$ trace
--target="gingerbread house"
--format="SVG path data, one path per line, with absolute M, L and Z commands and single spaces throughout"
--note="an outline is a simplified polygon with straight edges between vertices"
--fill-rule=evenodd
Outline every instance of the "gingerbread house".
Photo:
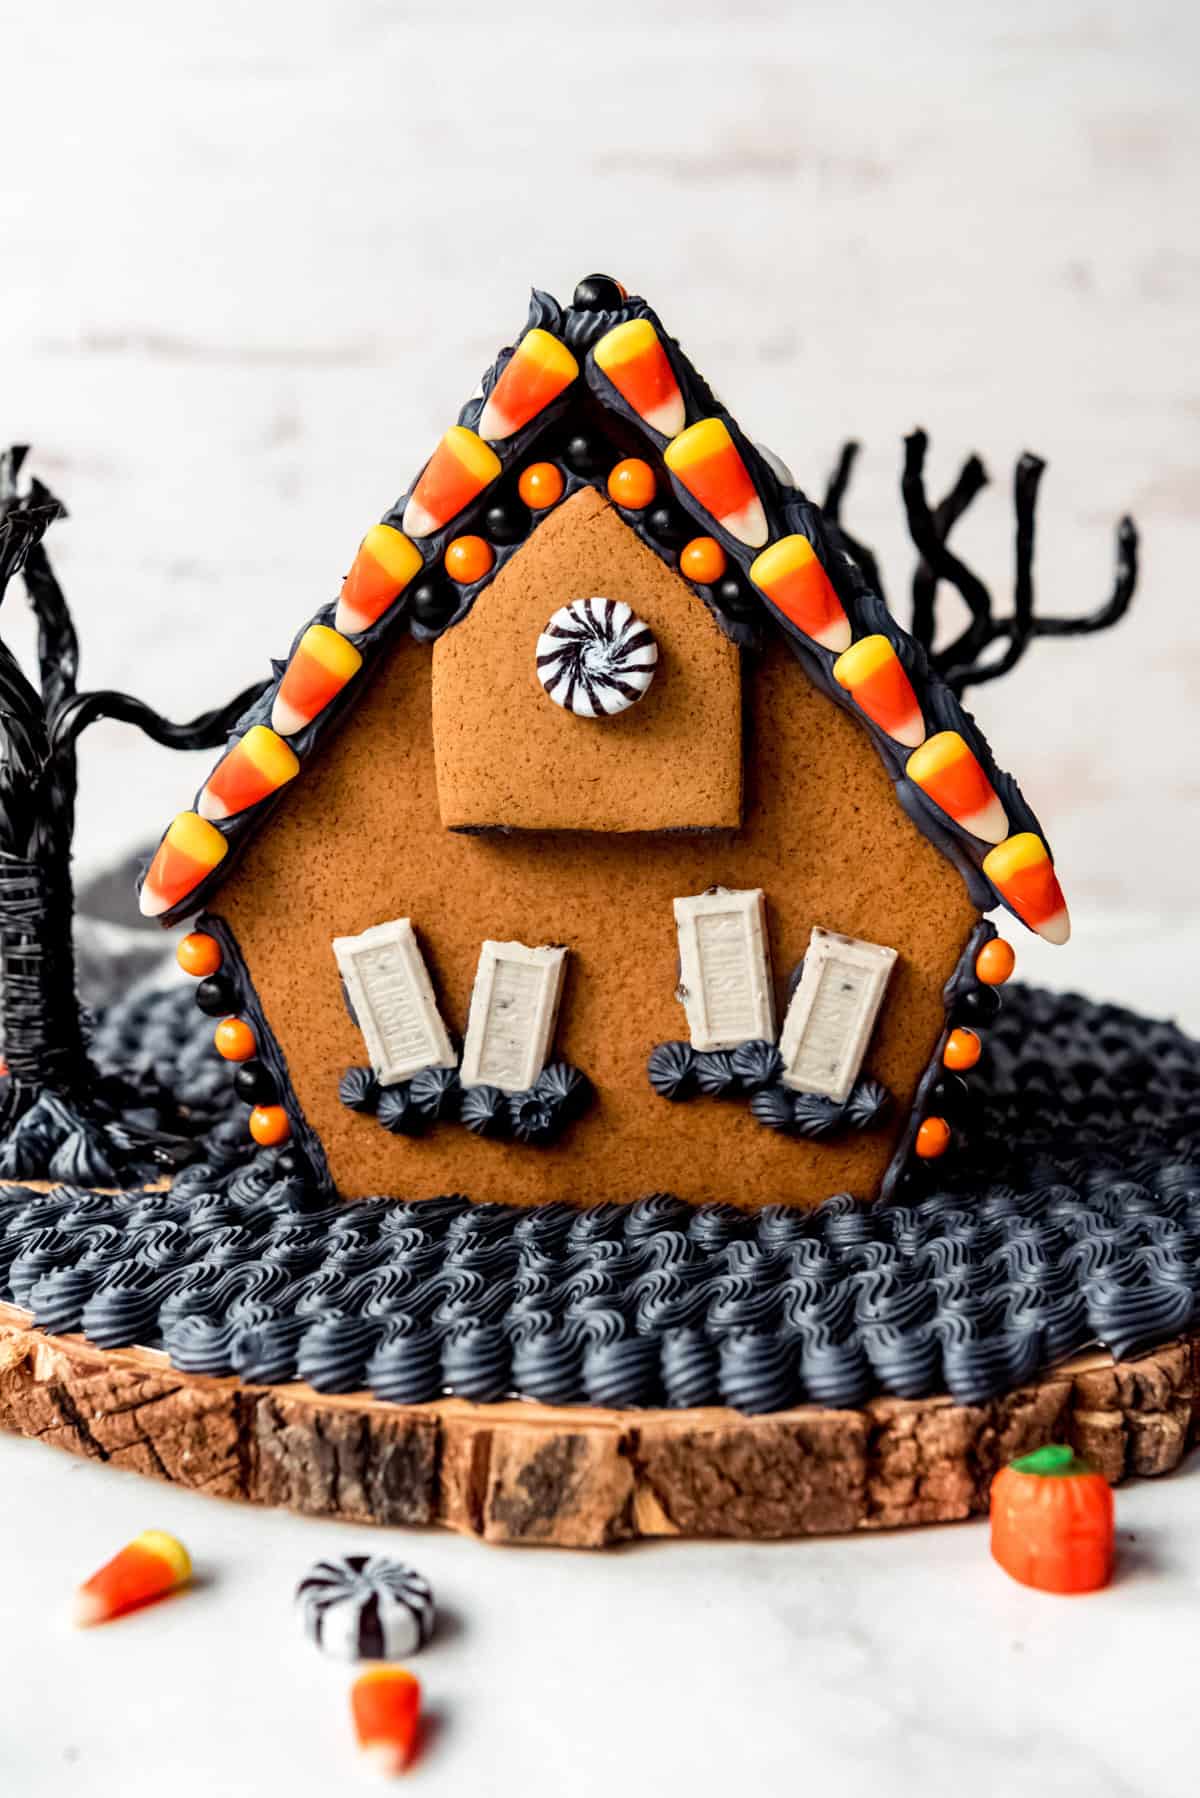
M 885 1194 L 972 1129 L 971 1072 L 1013 956 L 982 914 L 1001 905 L 1052 942 L 1066 940 L 1067 914 L 1040 827 L 973 722 L 872 590 L 846 541 L 775 456 L 746 438 L 647 305 L 604 277 L 589 278 L 567 308 L 536 291 L 520 342 L 501 353 L 396 508 L 368 531 L 338 596 L 305 625 L 189 809 L 171 823 L 140 886 L 142 911 L 168 924 L 199 919 L 180 949 L 262 1143 L 284 1142 L 341 1196 L 467 1194 L 478 1202 L 630 1201 L 655 1191 L 746 1206 Z

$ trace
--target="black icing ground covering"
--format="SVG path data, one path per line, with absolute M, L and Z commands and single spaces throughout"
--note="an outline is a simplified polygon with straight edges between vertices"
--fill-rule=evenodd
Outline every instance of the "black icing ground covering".
M 981 1082 L 991 1138 L 891 1206 L 865 1206 L 842 1194 L 811 1212 L 775 1207 L 747 1214 L 721 1203 L 693 1209 L 660 1194 L 628 1207 L 515 1209 L 450 1197 L 415 1203 L 381 1198 L 325 1208 L 281 1151 L 252 1151 L 243 1111 L 208 1045 L 210 1021 L 196 1015 L 190 986 L 116 1003 L 102 1019 L 92 1049 L 104 1072 L 152 1073 L 210 1123 L 205 1161 L 182 1170 L 168 1192 L 108 1194 L 63 1186 L 46 1195 L 10 1187 L 0 1201 L 0 1294 L 55 1334 L 80 1330 L 99 1347 L 162 1346 L 180 1370 L 273 1383 L 300 1377 L 326 1393 L 370 1388 L 381 1399 L 420 1404 L 448 1392 L 483 1403 L 514 1395 L 553 1404 L 693 1406 L 721 1402 L 758 1414 L 805 1402 L 852 1407 L 878 1391 L 912 1397 L 947 1390 L 960 1402 L 981 1402 L 1093 1343 L 1129 1358 L 1186 1331 L 1200 1299 L 1200 1046 L 1174 1028 L 1113 1007 L 1014 986 L 989 1033 Z

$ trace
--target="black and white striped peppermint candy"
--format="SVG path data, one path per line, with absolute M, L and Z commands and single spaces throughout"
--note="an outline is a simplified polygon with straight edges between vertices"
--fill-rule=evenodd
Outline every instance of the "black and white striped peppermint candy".
M 354 1556 L 318 1561 L 296 1587 L 296 1602 L 303 1614 L 307 1634 L 322 1651 L 345 1660 L 393 1660 L 412 1655 L 430 1640 L 436 1619 L 432 1588 L 415 1570 L 382 1556 Z
M 599 596 L 575 600 L 554 613 L 536 643 L 537 676 L 551 700 L 580 717 L 601 717 L 623 712 L 643 697 L 653 680 L 658 658 L 658 648 L 653 634 L 626 603 Z

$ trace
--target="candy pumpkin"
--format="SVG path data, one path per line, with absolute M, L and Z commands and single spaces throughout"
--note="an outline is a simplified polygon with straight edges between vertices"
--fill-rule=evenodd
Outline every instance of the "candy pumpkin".
M 1049 1445 L 1013 1461 L 994 1478 L 991 1491 L 991 1551 L 994 1559 L 1016 1580 L 1040 1590 L 1066 1594 L 1096 1590 L 1106 1585 L 1111 1577 L 1114 1545 L 1113 1500 L 1109 1484 L 1067 1445 Z

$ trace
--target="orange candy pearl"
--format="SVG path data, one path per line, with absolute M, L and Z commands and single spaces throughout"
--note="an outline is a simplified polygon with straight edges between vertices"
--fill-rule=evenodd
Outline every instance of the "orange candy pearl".
M 680 555 L 680 571 L 687 578 L 698 584 L 711 584 L 722 578 L 727 566 L 727 558 L 721 545 L 712 537 L 698 537 L 686 544 Z
M 447 547 L 444 560 L 447 574 L 456 582 L 465 585 L 481 579 L 489 573 L 494 563 L 494 552 L 485 539 L 478 536 L 470 535 L 454 539 Z
M 222 955 L 220 947 L 216 940 L 206 933 L 194 932 L 184 937 L 177 946 L 176 957 L 179 966 L 186 973 L 198 979 L 210 977 L 218 972 L 222 964 Z
M 250 1134 L 256 1142 L 263 1146 L 275 1146 L 287 1140 L 291 1136 L 290 1125 L 286 1112 L 282 1106 L 255 1106 L 250 1114 L 249 1123 Z
M 608 476 L 607 488 L 610 499 L 620 507 L 634 510 L 643 509 L 652 503 L 657 491 L 657 483 L 654 473 L 649 464 L 639 458 L 629 458 L 617 463 Z
M 1001 938 L 993 938 L 981 948 L 975 962 L 975 973 L 978 980 L 985 985 L 994 986 L 1001 985 L 1009 979 L 1015 968 L 1015 952 L 1009 943 Z
M 561 470 L 553 463 L 543 462 L 530 465 L 521 473 L 518 483 L 518 494 L 523 503 L 533 511 L 545 510 L 558 503 L 564 491 L 565 483 Z
M 923 1159 L 935 1159 L 945 1153 L 950 1144 L 951 1136 L 950 1128 L 944 1119 L 937 1117 L 929 1117 L 922 1122 L 918 1130 L 915 1145 L 916 1154 Z
M 960 1072 L 969 1070 L 977 1064 L 982 1052 L 981 1040 L 975 1032 L 964 1028 L 956 1028 L 950 1034 L 943 1053 L 943 1065 L 949 1069 Z
M 219 1054 L 228 1061 L 246 1062 L 254 1056 L 257 1047 L 254 1032 L 244 1020 L 234 1017 L 227 1017 L 218 1024 L 214 1036 L 214 1042 Z

